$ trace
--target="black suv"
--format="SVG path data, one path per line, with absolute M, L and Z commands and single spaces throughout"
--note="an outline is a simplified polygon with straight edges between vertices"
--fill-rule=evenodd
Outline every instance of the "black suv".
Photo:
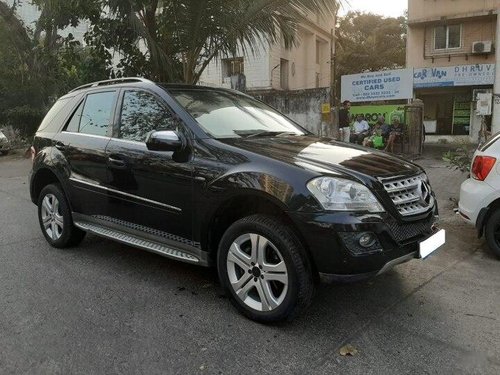
M 377 275 L 397 264 L 415 258 L 424 257 L 444 243 L 444 232 L 436 229 L 437 206 L 426 175 L 417 165 L 380 152 L 316 137 L 272 108 L 246 95 L 230 90 L 194 86 L 157 84 L 140 77 L 91 83 L 76 89 L 59 99 L 48 113 L 36 133 L 32 150 L 33 166 L 30 178 L 30 197 L 37 206 L 41 230 L 51 246 L 62 248 L 78 244 L 88 232 L 192 264 L 217 267 L 220 281 L 236 307 L 248 317 L 263 322 L 290 318 L 309 304 L 317 281 L 350 281 Z

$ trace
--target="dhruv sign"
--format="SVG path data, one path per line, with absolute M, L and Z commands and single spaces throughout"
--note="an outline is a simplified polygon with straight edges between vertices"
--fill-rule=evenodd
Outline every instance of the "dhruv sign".
M 441 87 L 460 86 L 485 85 L 493 85 L 495 77 L 495 64 L 475 64 L 471 65 L 462 65 L 446 67 L 420 68 L 414 69 L 413 79 L 414 83 L 414 88 Z

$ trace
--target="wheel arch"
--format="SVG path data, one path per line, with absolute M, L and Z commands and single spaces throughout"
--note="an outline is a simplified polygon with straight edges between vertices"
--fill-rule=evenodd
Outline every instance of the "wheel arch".
M 60 179 L 55 172 L 48 168 L 39 168 L 34 174 L 31 180 L 30 193 L 31 199 L 33 203 L 37 204 L 39 196 L 43 188 L 48 185 L 54 183 L 60 184 L 62 188 L 64 193 L 66 194 L 64 187 Z
M 286 208 L 282 202 L 271 196 L 256 193 L 246 193 L 234 196 L 222 202 L 211 217 L 202 235 L 202 246 L 208 250 L 210 258 L 214 261 L 217 256 L 218 247 L 224 233 L 232 224 L 241 218 L 256 214 L 269 215 L 277 218 L 291 228 L 296 237 L 303 247 L 310 263 L 315 279 L 318 273 L 306 241 L 303 235 L 287 213 Z
M 486 207 L 483 207 L 480 211 L 477 218 L 476 223 L 475 225 L 478 232 L 478 237 L 481 238 L 484 234 L 484 230 L 487 223 L 492 214 L 497 210 L 500 209 L 500 198 L 498 198 L 493 201 Z

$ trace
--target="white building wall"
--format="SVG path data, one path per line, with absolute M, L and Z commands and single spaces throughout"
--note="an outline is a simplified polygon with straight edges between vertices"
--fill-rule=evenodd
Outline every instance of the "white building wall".
M 280 63 L 281 59 L 288 60 L 288 90 L 295 90 L 330 87 L 330 47 L 331 39 L 330 30 L 325 29 L 329 26 L 334 27 L 334 17 L 329 23 L 322 19 L 321 28 L 313 24 L 306 23 L 299 26 L 297 38 L 297 46 L 287 50 L 282 44 L 278 43 L 268 46 L 259 46 L 253 55 L 248 48 L 246 55 L 240 50 L 234 57 L 244 57 L 244 73 L 246 77 L 246 87 L 250 90 L 266 90 L 270 89 L 281 90 L 281 70 Z M 215 58 L 207 67 L 200 77 L 199 83 L 203 85 L 230 87 L 230 81 L 222 77 L 224 68 L 220 58 Z M 316 41 L 320 42 L 319 62 L 316 61 Z M 317 74 L 319 74 L 319 82 L 317 82 Z
M 256 49 L 254 54 L 249 53 L 245 55 L 242 50 L 238 51 L 234 56 L 228 56 L 224 58 L 234 58 L 243 57 L 244 63 L 244 73 L 246 77 L 246 84 L 248 89 L 270 89 L 269 47 L 260 45 Z M 222 58 L 214 58 L 208 65 L 200 77 L 199 84 L 204 85 L 213 86 L 232 87 L 228 78 L 224 79 L 223 74 L 223 65 Z

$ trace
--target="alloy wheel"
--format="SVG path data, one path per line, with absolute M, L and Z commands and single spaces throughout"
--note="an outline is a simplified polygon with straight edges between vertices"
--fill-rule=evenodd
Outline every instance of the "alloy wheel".
M 64 222 L 62 214 L 61 215 L 60 210 L 59 201 L 54 194 L 47 194 L 43 199 L 42 203 L 41 212 L 41 217 L 44 229 L 49 237 L 54 241 L 58 240 L 62 235 L 64 227 Z
M 251 233 L 247 233 L 242 235 L 235 239 L 231 245 L 227 255 L 227 272 L 230 283 L 236 295 L 244 304 L 253 309 L 259 311 L 271 311 L 280 306 L 286 296 L 289 282 L 289 274 L 284 260 L 281 253 L 271 241 L 262 235 Z

